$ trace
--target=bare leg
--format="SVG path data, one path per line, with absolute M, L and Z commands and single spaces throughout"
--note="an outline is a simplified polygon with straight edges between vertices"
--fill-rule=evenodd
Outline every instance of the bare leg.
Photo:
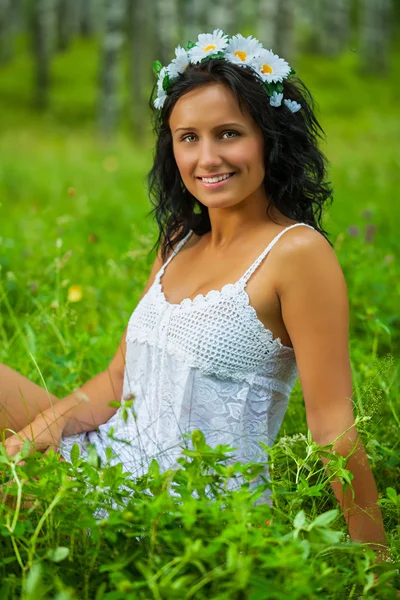
M 58 398 L 52 394 L 48 393 L 45 389 L 35 384 L 21 374 L 0 362 L 0 442 L 1 440 L 1 433 L 4 429 L 8 428 L 16 432 L 18 432 L 34 420 L 37 415 L 58 402 Z M 11 436 L 13 432 L 5 431 L 5 438 Z

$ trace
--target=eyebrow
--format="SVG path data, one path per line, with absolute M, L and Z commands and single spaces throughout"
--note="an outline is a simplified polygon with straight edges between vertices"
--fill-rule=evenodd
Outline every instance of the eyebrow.
M 212 131 L 222 128 L 227 127 L 243 127 L 241 124 L 237 123 L 225 123 L 212 128 Z M 176 129 L 174 133 L 176 133 L 181 130 L 188 131 L 188 130 L 192 131 L 196 131 L 196 127 L 180 127 Z

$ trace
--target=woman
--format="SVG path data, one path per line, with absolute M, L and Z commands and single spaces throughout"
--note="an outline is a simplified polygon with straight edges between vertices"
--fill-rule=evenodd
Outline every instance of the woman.
M 332 192 L 325 180 L 325 160 L 317 145 L 321 129 L 314 115 L 312 97 L 284 60 L 264 49 L 253 37 L 227 36 L 221 30 L 199 35 L 197 43 L 175 49 L 176 58 L 166 68 L 155 62 L 157 85 L 155 132 L 157 140 L 154 164 L 149 174 L 149 187 L 159 228 L 159 250 L 147 283 L 109 367 L 61 401 L 2 364 L 0 369 L 5 426 L 19 433 L 4 441 L 9 454 L 17 453 L 26 438 L 34 440 L 37 449 L 58 448 L 67 461 L 73 444 L 78 443 L 85 454 L 89 442 L 94 444 L 100 457 L 106 459 L 106 447 L 113 447 L 114 459 L 135 475 L 146 471 L 149 460 L 155 456 L 163 470 L 174 466 L 184 440 L 182 434 L 201 428 L 209 444 L 227 443 L 236 448 L 232 461 L 266 461 L 267 456 L 258 442 L 273 443 L 282 421 L 293 386 L 299 374 L 306 407 L 307 423 L 315 441 L 322 446 L 335 441 L 334 449 L 347 456 L 357 447 L 346 465 L 354 474 L 355 499 L 335 481 L 332 485 L 344 512 L 352 539 L 384 547 L 386 543 L 375 482 L 363 447 L 357 435 L 352 408 L 352 386 L 348 342 L 348 300 L 343 273 L 321 223 L 322 209 Z M 123 401 L 134 398 L 133 409 L 109 407 L 109 402 L 122 397 Z

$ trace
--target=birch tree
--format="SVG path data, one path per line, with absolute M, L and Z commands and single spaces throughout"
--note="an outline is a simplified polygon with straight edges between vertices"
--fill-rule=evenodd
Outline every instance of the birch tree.
M 5 63 L 12 59 L 15 53 L 15 38 L 21 23 L 22 4 L 21 0 L 0 0 L 0 63 Z
M 277 52 L 275 43 L 276 39 L 277 16 L 278 10 L 278 0 L 259 0 L 259 14 L 257 36 L 260 40 L 266 49 L 271 49 L 275 52 Z
M 30 29 L 33 53 L 35 64 L 35 80 L 34 95 L 35 103 L 38 108 L 43 108 L 47 106 L 48 102 L 50 83 L 50 65 L 54 47 L 56 15 L 56 7 L 55 0 L 30 0 L 28 5 Z
M 295 52 L 294 35 L 294 0 L 278 0 L 276 13 L 274 43 L 274 52 L 284 58 L 289 62 L 293 60 Z
M 173 57 L 171 54 L 176 46 L 180 41 L 179 36 L 179 29 L 178 6 L 177 0 L 154 0 L 155 23 L 157 24 L 156 51 L 158 58 L 163 65 L 168 63 Z
M 260 0 L 259 5 L 258 37 L 262 41 L 264 46 L 289 61 L 293 59 L 294 51 L 294 7 L 293 0 Z
M 73 37 L 77 34 L 78 30 L 80 7 L 79 0 L 57 0 L 57 50 L 64 51 L 68 48 Z
M 11 11 L 11 0 L 0 0 L 0 63 L 5 63 L 11 58 L 12 54 L 12 48 L 11 50 L 12 41 L 9 28 L 10 23 Z
M 360 11 L 360 67 L 363 72 L 378 75 L 387 72 L 388 67 L 389 55 L 390 26 L 391 10 L 391 0 L 361 0 Z
M 350 30 L 350 12 L 351 4 L 350 0 L 337 0 L 333 2 L 330 0 L 322 0 L 321 5 L 321 21 L 320 26 L 321 38 L 320 45 L 322 53 L 332 56 L 339 54 L 346 46 L 349 42 Z
M 183 37 L 184 43 L 189 40 L 196 42 L 199 33 L 205 33 L 209 31 L 209 22 L 207 12 L 205 9 L 203 4 L 197 0 L 186 0 L 183 6 L 184 21 L 183 26 Z M 205 7 L 208 7 L 207 3 Z
M 119 63 L 120 56 L 125 37 L 125 32 L 124 27 L 126 12 L 126 0 L 107 0 L 106 6 L 105 23 L 105 29 L 102 40 L 101 53 L 100 82 L 99 123 L 101 132 L 105 137 L 109 137 L 114 133 L 121 102 L 120 98 L 121 76 L 121 67 Z
M 207 29 L 204 31 L 212 31 L 216 28 L 220 28 L 228 34 L 232 35 L 237 33 L 236 29 L 237 27 L 238 3 L 234 0 L 218 0 L 218 2 L 213 2 L 213 5 L 207 13 L 208 20 L 207 25 Z
M 153 60 L 157 59 L 154 47 L 154 16 L 152 3 L 139 0 L 131 0 L 129 4 L 129 18 L 130 22 L 129 35 L 130 59 L 130 86 L 131 90 L 130 99 L 130 112 L 133 135 L 136 140 L 140 142 L 144 139 L 146 132 L 146 125 L 149 121 L 149 110 L 147 101 L 153 84 L 155 80 L 152 68 Z
M 350 39 L 350 14 L 352 7 L 352 0 L 337 0 L 333 2 L 330 0 L 310 0 L 298 8 L 299 20 L 303 19 L 306 24 L 309 31 L 308 42 L 308 50 L 314 53 L 323 54 L 330 56 L 334 56 L 344 50 Z
M 79 32 L 82 36 L 87 37 L 93 35 L 96 29 L 95 24 L 95 8 L 99 11 L 99 6 L 95 7 L 94 4 L 93 0 L 79 0 Z M 99 4 L 97 1 L 97 5 Z

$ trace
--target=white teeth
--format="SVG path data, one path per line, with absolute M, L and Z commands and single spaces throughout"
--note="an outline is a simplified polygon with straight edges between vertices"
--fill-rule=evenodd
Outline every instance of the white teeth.
M 201 178 L 203 182 L 214 183 L 221 181 L 230 177 L 232 175 L 230 174 L 226 174 L 224 175 L 219 177 L 209 178 Z

